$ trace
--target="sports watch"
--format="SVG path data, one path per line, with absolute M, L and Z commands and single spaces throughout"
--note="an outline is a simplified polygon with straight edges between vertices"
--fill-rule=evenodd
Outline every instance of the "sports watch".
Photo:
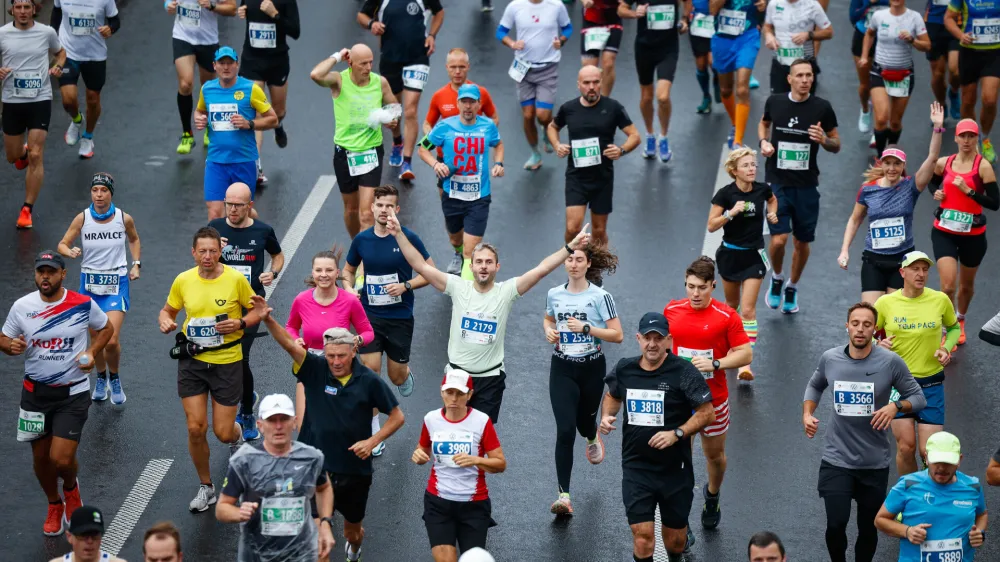
M 673 430 L 674 434 L 676 435 L 679 440 L 684 438 L 685 437 L 685 433 L 682 429 L 678 427 Z

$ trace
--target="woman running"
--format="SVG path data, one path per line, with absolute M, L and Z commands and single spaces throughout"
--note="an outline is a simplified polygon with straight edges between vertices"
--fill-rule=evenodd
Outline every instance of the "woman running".
M 912 222 L 915 205 L 919 196 L 931 181 L 941 146 L 944 120 L 944 108 L 936 102 L 931 105 L 930 115 L 934 128 L 927 157 L 914 176 L 905 176 L 906 154 L 894 146 L 886 149 L 878 165 L 870 167 L 864 174 L 865 182 L 859 189 L 853 211 L 847 222 L 838 263 L 842 269 L 847 270 L 849 261 L 849 248 L 867 214 L 869 224 L 865 239 L 865 249 L 862 255 L 861 279 L 862 301 L 873 305 L 881 295 L 902 289 L 903 281 L 899 269 L 904 256 L 914 250 Z
M 726 171 L 734 181 L 717 192 L 713 198 L 708 221 L 708 232 L 714 232 L 723 228 L 723 241 L 716 253 L 716 261 L 723 285 L 727 305 L 739 312 L 752 349 L 755 347 L 758 334 L 758 324 L 756 318 L 756 305 L 763 277 L 770 267 L 762 233 L 765 214 L 769 223 L 774 224 L 778 221 L 777 212 L 778 202 L 767 183 L 755 182 L 757 168 L 756 151 L 744 147 L 730 153 L 725 164 Z M 737 379 L 750 381 L 755 378 L 748 364 L 739 370 Z
M 966 343 L 965 317 L 972 299 L 976 274 L 987 250 L 986 221 L 982 213 L 984 207 L 994 211 L 1000 209 L 1000 195 L 994 169 L 977 151 L 979 128 L 973 119 L 964 119 L 957 124 L 955 141 L 958 147 L 958 154 L 938 159 L 932 181 L 933 198 L 941 203 L 936 212 L 931 238 L 941 284 L 941 290 L 953 301 L 961 329 L 958 345 Z
M 132 217 L 113 204 L 114 179 L 109 173 L 99 172 L 93 176 L 90 189 L 92 202 L 89 208 L 76 216 L 56 249 L 61 255 L 71 258 L 82 257 L 80 293 L 90 297 L 106 313 L 114 328 L 110 341 L 95 357 L 96 379 L 92 395 L 94 401 L 106 400 L 110 389 L 111 403 L 121 406 L 126 400 L 119 373 L 121 352 L 120 335 L 126 313 L 130 306 L 130 281 L 140 278 L 140 240 Z M 127 265 L 126 244 L 134 260 L 130 270 Z M 82 249 L 71 245 L 80 234 Z
M 573 462 L 574 443 L 577 432 L 587 440 L 586 455 L 589 462 L 599 464 L 604 459 L 604 445 L 597 431 L 597 415 L 604 392 L 604 377 L 607 372 L 606 362 L 601 343 L 605 341 L 619 343 L 623 342 L 623 332 L 612 295 L 600 287 L 603 273 L 614 274 L 619 258 L 603 247 L 591 244 L 570 254 L 564 263 L 568 276 L 568 282 L 549 290 L 546 301 L 546 314 L 543 324 L 546 340 L 555 346 L 550 364 L 549 393 L 557 430 L 555 450 L 555 463 L 560 497 L 551 505 L 551 513 L 558 515 L 573 514 L 569 491 Z
M 861 108 L 858 121 L 858 129 L 862 134 L 867 135 L 872 133 L 872 117 L 870 91 L 871 83 L 870 79 L 871 61 L 874 55 L 874 49 L 877 44 L 877 37 L 873 37 L 872 46 L 862 55 L 862 49 L 869 21 L 876 11 L 888 9 L 890 0 L 850 0 L 849 17 L 854 29 L 851 47 L 856 67 L 859 85 L 858 92 Z M 875 148 L 875 137 L 871 136 L 870 147 Z M 861 58 L 865 58 L 865 64 L 861 64 Z
M 930 51 L 931 43 L 922 16 L 917 12 L 906 7 L 905 0 L 890 0 L 889 9 L 875 12 L 869 20 L 862 47 L 862 53 L 857 62 L 859 68 L 869 64 L 869 52 L 874 44 L 874 62 L 871 66 L 870 77 L 870 93 L 875 115 L 875 147 L 879 158 L 888 144 L 898 144 L 902 128 L 902 119 L 915 84 L 912 48 L 925 52 Z

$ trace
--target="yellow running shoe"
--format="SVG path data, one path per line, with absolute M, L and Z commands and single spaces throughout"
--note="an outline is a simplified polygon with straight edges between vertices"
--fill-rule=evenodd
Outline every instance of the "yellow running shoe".
M 176 153 L 184 155 L 189 154 L 196 143 L 195 142 L 192 135 L 189 133 L 184 133 L 181 138 L 178 147 L 177 145 Z
M 982 156 L 992 164 L 996 163 L 997 158 L 995 150 L 988 138 L 983 138 L 981 145 L 981 152 Z

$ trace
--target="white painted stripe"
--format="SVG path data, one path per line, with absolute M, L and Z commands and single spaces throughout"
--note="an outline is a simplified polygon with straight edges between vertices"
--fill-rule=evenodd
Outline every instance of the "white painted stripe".
M 712 196 L 724 187 L 733 181 L 729 176 L 725 169 L 725 163 L 730 152 L 728 148 L 728 145 L 724 144 L 721 151 L 715 184 Z M 723 232 L 721 228 L 713 233 L 708 232 L 706 228 L 702 250 L 702 255 L 708 256 L 714 258 L 716 251 L 722 242 Z M 767 221 L 764 220 L 763 235 L 766 236 L 770 235 Z M 763 179 L 763 165 L 758 170 L 758 179 Z
M 172 464 L 174 459 L 152 459 L 147 464 L 135 485 L 127 496 L 122 506 L 115 515 L 103 536 L 101 545 L 103 550 L 114 556 L 119 553 L 133 530 Z
M 662 529 L 660 513 L 659 507 L 657 506 L 654 513 L 654 549 L 653 558 L 654 562 L 668 562 L 668 554 L 662 542 L 662 533 L 659 531 Z

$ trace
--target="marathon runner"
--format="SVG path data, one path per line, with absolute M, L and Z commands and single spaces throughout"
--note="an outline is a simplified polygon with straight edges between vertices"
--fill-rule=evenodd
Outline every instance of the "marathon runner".
M 601 95 L 610 96 L 613 89 L 616 77 L 615 64 L 623 36 L 622 17 L 619 13 L 619 0 L 581 0 L 583 11 L 583 22 L 581 30 L 581 65 L 600 67 L 602 71 Z M 638 49 L 635 55 L 640 55 Z
M 31 442 L 35 475 L 49 502 L 42 534 L 52 537 L 60 536 L 75 510 L 82 506 L 77 477 L 78 465 L 76 454 L 90 405 L 88 372 L 94 368 L 94 358 L 110 340 L 114 330 L 106 315 L 94 301 L 87 296 L 72 292 L 62 286 L 66 274 L 64 261 L 59 254 L 46 250 L 35 257 L 35 283 L 38 290 L 20 298 L 11 307 L 0 334 L 0 351 L 8 355 L 25 355 L 25 374 L 22 384 L 17 430 L 17 442 Z M 58 488 L 58 479 L 63 481 L 62 497 Z M 90 338 L 89 330 L 96 332 Z
M 961 119 L 961 83 L 959 71 L 959 58 L 960 40 L 953 36 L 945 24 L 945 20 L 949 0 L 927 0 L 924 16 L 925 25 L 931 42 L 931 47 L 926 56 L 930 64 L 931 78 L 931 90 L 937 102 L 950 111 L 950 117 L 957 121 Z
M 267 84 L 272 106 L 279 121 L 274 130 L 275 141 L 279 148 L 286 148 L 288 140 L 287 134 L 283 127 L 283 120 L 286 114 L 287 82 L 290 71 L 289 47 L 286 38 L 298 39 L 300 35 L 299 13 L 296 0 L 258 0 L 244 1 L 238 10 L 239 17 L 247 21 L 243 52 L 244 59 L 239 72 L 241 76 L 253 81 L 262 90 Z M 263 172 L 260 154 L 262 149 L 263 135 L 261 131 L 254 131 L 258 153 L 257 168 L 257 187 L 267 184 L 267 179 Z
M 251 200 L 256 186 L 258 153 L 254 132 L 275 128 L 279 122 L 275 111 L 267 101 L 263 89 L 250 80 L 237 75 L 238 67 L 238 56 L 232 47 L 222 46 L 215 54 L 214 68 L 220 77 L 202 84 L 195 116 L 195 125 L 198 130 L 205 129 L 210 140 L 204 175 L 204 192 L 209 221 L 225 216 L 224 200 L 227 188 L 236 182 L 251 186 Z
M 350 50 L 343 49 L 316 65 L 309 76 L 317 84 L 330 90 L 333 100 L 335 128 L 333 166 L 344 207 L 344 223 L 352 240 L 361 229 L 371 227 L 375 221 L 370 209 L 374 198 L 374 188 L 381 184 L 383 154 L 381 126 L 393 128 L 401 110 L 386 78 L 371 72 L 373 55 L 369 47 L 357 43 Z M 333 72 L 333 67 L 344 59 L 349 67 L 341 72 Z
M 577 432 L 587 440 L 585 454 L 590 464 L 600 464 L 604 458 L 604 445 L 597 431 L 597 419 L 604 388 L 603 377 L 607 371 L 603 342 L 622 343 L 624 335 L 612 295 L 602 288 L 604 273 L 613 274 L 618 264 L 618 257 L 602 246 L 595 244 L 577 249 L 564 262 L 569 281 L 549 290 L 546 300 L 546 314 L 543 320 L 543 330 L 547 342 L 554 345 L 549 374 L 549 394 L 556 425 L 555 464 L 560 495 L 549 510 L 555 515 L 572 515 L 573 510 L 570 498 L 570 482 L 572 473 L 574 446 Z
M 988 517 L 984 491 L 979 478 L 958 471 L 963 456 L 959 439 L 951 433 L 938 432 L 927 441 L 928 470 L 902 476 L 891 490 L 875 519 L 875 526 L 886 535 L 900 538 L 899 562 L 920 562 L 928 560 L 952 560 L 964 562 L 974 562 L 976 552 L 985 542 Z
M 170 522 L 164 521 L 156 524 L 145 531 L 142 543 L 142 549 L 144 562 L 182 562 L 182 554 L 180 534 L 176 527 Z
M 270 313 L 271 309 L 262 297 L 254 296 L 255 307 L 263 309 L 268 329 L 276 341 L 292 358 L 294 375 L 303 386 L 308 410 L 315 413 L 310 422 L 313 441 L 324 456 L 324 466 L 333 485 L 334 508 L 343 515 L 346 558 L 349 562 L 358 562 L 365 533 L 363 525 L 373 474 L 372 451 L 397 431 L 404 424 L 404 416 L 389 386 L 356 357 L 357 337 L 344 328 L 330 328 L 323 333 L 323 355 L 312 354 L 295 342 Z M 374 436 L 370 429 L 369 418 L 373 407 L 389 416 L 385 425 Z
M 63 107 L 71 118 L 71 122 L 63 138 L 69 146 L 80 144 L 79 153 L 80 158 L 92 158 L 94 153 L 93 134 L 102 111 L 100 95 L 106 79 L 107 39 L 121 27 L 115 0 L 54 0 L 50 23 L 59 34 L 59 40 L 67 52 L 66 66 L 59 80 L 60 90 Z M 77 83 L 82 74 L 86 90 L 87 123 L 81 139 L 80 125 L 84 121 L 79 109 Z
M 696 540 L 688 525 L 695 483 L 690 438 L 713 422 L 712 392 L 695 366 L 670 353 L 670 333 L 667 319 L 660 313 L 648 312 L 641 319 L 636 339 L 642 351 L 640 357 L 622 358 L 605 378 L 608 390 L 603 399 L 600 432 L 606 435 L 615 429 L 616 416 L 624 404 L 622 447 L 622 497 L 633 538 L 633 561 L 638 562 L 653 562 L 655 541 L 655 513 L 658 507 L 663 544 L 670 562 L 682 562 Z
M 11 0 L 10 12 L 14 20 L 0 28 L 0 79 L 2 83 L 2 102 L 6 110 L 2 112 L 2 125 L 6 157 L 19 171 L 28 168 L 25 179 L 25 199 L 16 223 L 18 229 L 32 229 L 32 210 L 41 189 L 44 177 L 43 154 L 51 114 L 52 90 L 49 75 L 59 77 L 66 62 L 66 51 L 62 48 L 56 31 L 49 26 L 33 21 L 39 7 L 33 0 Z
M 476 377 L 476 391 L 470 401 L 470 406 L 488 415 L 493 422 L 497 423 L 505 387 L 504 342 L 508 318 L 514 302 L 560 265 L 578 248 L 585 248 L 591 239 L 587 225 L 564 247 L 542 260 L 536 267 L 521 275 L 502 282 L 496 282 L 496 274 L 500 266 L 497 248 L 491 244 L 480 242 L 473 250 L 471 267 L 474 273 L 474 281 L 443 273 L 425 261 L 422 255 L 409 241 L 396 215 L 392 212 L 387 223 L 387 230 L 395 236 L 402 253 L 415 272 L 419 274 L 435 288 L 451 298 L 452 308 L 448 347 L 448 368 L 463 370 Z
M 772 269 L 771 285 L 766 297 L 767 306 L 787 314 L 798 313 L 797 286 L 810 255 L 810 245 L 815 239 L 820 204 L 818 156 L 820 146 L 829 153 L 838 153 L 841 147 L 836 114 L 828 101 L 810 93 L 815 77 L 812 63 L 803 59 L 798 59 L 790 65 L 788 80 L 791 85 L 791 93 L 771 95 L 766 102 L 763 115 L 758 126 L 758 133 L 761 155 L 765 157 L 766 179 L 778 201 L 778 222 L 770 226 L 769 258 Z M 789 283 L 785 286 L 782 272 L 786 246 L 790 232 L 794 236 L 792 261 Z
M 110 391 L 111 402 L 118 406 L 126 401 L 120 377 L 120 363 L 121 353 L 120 336 L 125 317 L 130 308 L 130 282 L 140 278 L 141 266 L 140 257 L 141 245 L 133 217 L 115 206 L 112 200 L 114 193 L 114 179 L 109 173 L 99 172 L 92 179 L 90 193 L 92 202 L 89 208 L 76 216 L 56 248 L 59 253 L 68 258 L 82 257 L 79 293 L 91 298 L 105 312 L 114 328 L 111 338 L 101 351 L 95 355 L 96 376 L 92 399 L 96 401 L 106 400 Z M 132 268 L 128 267 L 126 246 L 133 258 Z M 80 235 L 82 247 L 70 246 Z
M 508 75 L 517 83 L 518 98 L 521 106 L 524 132 L 531 154 L 523 167 L 528 170 L 538 170 L 542 165 L 541 154 L 538 149 L 539 137 L 535 122 L 542 126 L 544 150 L 551 153 L 554 149 L 545 131 L 552 119 L 552 110 L 556 101 L 558 82 L 558 64 L 561 59 L 561 49 L 571 35 L 573 28 L 566 7 L 557 0 L 513 0 L 505 9 L 496 33 L 496 38 L 515 53 Z M 508 36 L 511 29 L 517 26 L 517 41 Z
M 777 213 L 778 201 L 767 183 L 755 182 L 757 169 L 756 152 L 744 146 L 731 152 L 725 164 L 726 171 L 734 181 L 721 189 L 713 196 L 707 228 L 710 233 L 723 229 L 722 243 L 716 253 L 716 260 L 723 283 L 724 293 L 727 306 L 738 311 L 753 353 L 758 338 L 759 328 L 756 316 L 756 305 L 763 278 L 770 266 L 762 234 L 765 215 L 769 224 L 775 224 L 778 220 Z M 739 369 L 738 380 L 754 380 L 754 375 L 749 364 Z
M 770 73 L 770 88 L 772 94 L 788 93 L 792 90 L 788 79 L 791 63 L 799 59 L 804 59 L 810 62 L 813 68 L 814 78 L 810 93 L 814 95 L 818 82 L 819 67 L 816 61 L 817 51 L 815 47 L 822 41 L 832 39 L 834 31 L 832 24 L 826 14 L 824 6 L 816 0 L 776 0 L 768 4 L 764 26 L 764 44 L 774 52 Z
M 210 451 L 206 437 L 209 426 L 208 407 L 210 392 L 212 405 L 212 429 L 218 440 L 235 448 L 241 443 L 242 428 L 236 421 L 238 405 L 242 397 L 242 382 L 243 378 L 241 341 L 245 329 L 261 322 L 260 312 L 252 310 L 251 299 L 255 292 L 242 272 L 220 263 L 223 246 L 218 231 L 210 227 L 202 227 L 193 236 L 192 253 L 196 266 L 179 274 L 172 283 L 169 294 L 158 318 L 160 332 L 167 334 L 177 329 L 176 317 L 183 308 L 186 317 L 181 332 L 175 338 L 176 346 L 171 352 L 171 357 L 178 360 L 178 394 L 181 399 L 188 429 L 188 448 L 200 482 L 199 488 L 188 509 L 193 512 L 204 512 L 218 500 L 211 478 Z
M 775 533 L 768 531 L 763 531 L 755 534 L 751 537 L 748 546 L 748 562 L 787 562 L 787 558 L 785 548 L 781 540 Z
M 861 301 L 872 304 L 884 294 L 901 289 L 903 284 L 899 269 L 904 256 L 914 250 L 913 214 L 917 199 L 931 181 L 940 150 L 945 116 L 944 108 L 936 102 L 931 105 L 930 117 L 934 127 L 927 158 L 913 176 L 906 176 L 906 154 L 899 148 L 889 146 L 876 166 L 870 166 L 863 176 L 865 181 L 859 189 L 851 216 L 848 220 L 838 261 L 839 266 L 846 271 L 849 261 L 849 248 L 866 217 L 868 222 L 861 268 Z
M 965 344 L 965 316 L 973 299 L 976 274 L 987 250 L 986 221 L 982 209 L 1000 210 L 1000 191 L 994 169 L 978 152 L 976 144 L 979 133 L 978 125 L 972 119 L 964 119 L 957 124 L 955 140 L 959 153 L 938 159 L 931 184 L 934 200 L 939 202 L 931 235 L 931 240 L 941 282 L 941 289 L 955 306 L 962 332 L 955 344 Z
M 692 9 L 688 14 L 690 33 L 690 42 L 696 65 L 696 77 L 702 92 L 702 102 L 695 111 L 699 114 L 711 114 L 713 97 L 709 95 L 709 71 L 711 69 L 713 93 L 715 103 L 722 103 L 718 72 L 716 71 L 712 62 L 711 39 L 715 33 L 715 16 L 709 11 L 709 0 L 695 0 L 691 3 Z
M 823 353 L 805 391 L 802 423 L 807 438 L 815 438 L 820 423 L 815 414 L 824 391 L 832 385 L 833 415 L 824 438 L 824 448 L 819 470 L 818 491 L 826 504 L 826 545 L 832 562 L 846 562 L 848 541 L 846 531 L 851 515 L 851 499 L 857 503 L 858 534 L 853 561 L 872 562 L 876 551 L 878 538 L 873 522 L 885 495 L 889 477 L 890 447 L 887 430 L 896 414 L 919 412 L 927 403 L 920 388 L 899 356 L 873 344 L 873 337 L 880 315 L 873 305 L 862 302 L 852 305 L 848 310 L 846 326 L 850 341 L 847 346 L 832 348 Z M 894 387 L 901 396 L 890 398 Z
M 492 506 L 485 478 L 486 473 L 495 474 L 506 471 L 507 462 L 493 423 L 486 414 L 467 406 L 473 391 L 473 379 L 469 373 L 455 369 L 446 373 L 442 381 L 441 392 L 444 407 L 430 411 L 424 417 L 418 445 L 411 457 L 412 463 L 423 465 L 433 460 L 431 471 L 424 497 L 423 517 L 435 562 L 453 562 L 457 560 L 459 549 L 464 552 L 485 547 L 489 528 L 496 525 L 491 516 Z
M 240 523 L 240 537 L 236 559 L 242 562 L 278 559 L 289 562 L 312 562 L 328 558 L 335 541 L 332 533 L 334 496 L 328 475 L 324 469 L 324 455 L 317 448 L 293 440 L 295 410 L 291 399 L 283 394 L 271 394 L 261 402 L 259 426 L 264 435 L 263 441 L 255 445 L 245 444 L 230 459 L 227 473 L 216 509 L 216 518 L 223 523 Z M 319 527 L 307 513 L 309 503 L 315 501 L 320 517 Z
M 473 83 L 467 79 L 470 62 L 468 52 L 460 48 L 455 48 L 448 52 L 446 59 L 446 68 L 449 74 L 450 82 L 435 92 L 431 99 L 426 118 L 423 124 L 424 135 L 428 134 L 440 119 L 458 116 L 460 112 L 458 104 L 458 92 L 461 86 Z M 449 241 L 456 252 L 446 270 L 449 274 L 460 275 L 464 264 L 464 225 L 455 233 L 448 232 Z M 481 99 L 479 114 L 490 118 L 498 128 L 499 125 L 499 115 L 489 93 L 485 87 L 479 86 Z M 440 198 L 444 198 L 443 186 L 445 179 L 438 177 L 437 181 Z M 436 152 L 439 161 L 444 161 L 443 149 L 439 147 Z M 445 223 L 447 232 L 448 222 L 446 218 Z
M 701 442 L 706 461 L 708 480 L 703 489 L 705 502 L 701 517 L 702 527 L 715 530 L 721 520 L 720 493 L 727 465 L 725 450 L 726 436 L 730 425 L 729 394 L 725 369 L 741 369 L 750 365 L 753 355 L 751 341 L 737 312 L 729 306 L 714 299 L 711 295 L 715 287 L 715 265 L 711 258 L 702 255 L 686 269 L 684 284 L 687 298 L 669 301 L 663 310 L 670 327 L 672 352 L 679 357 L 692 363 L 711 390 L 715 420 L 701 428 Z M 753 380 L 745 375 L 741 379 Z
M 607 223 L 612 207 L 614 184 L 614 162 L 638 147 L 641 142 L 639 134 L 623 106 L 617 101 L 600 93 L 602 78 L 600 69 L 587 65 L 579 71 L 577 85 L 580 96 L 561 105 L 557 114 L 546 130 L 547 137 L 561 159 L 571 155 L 567 163 L 565 185 L 566 217 L 565 239 L 568 244 L 580 230 L 586 217 L 587 207 L 591 209 L 591 223 L 594 227 L 593 236 L 599 244 L 608 245 Z M 622 145 L 614 144 L 615 134 L 620 128 L 628 137 Z M 559 132 L 567 127 L 569 144 L 560 143 Z
M 503 163 L 505 151 L 496 123 L 482 115 L 482 98 L 479 86 L 472 84 L 463 84 L 457 94 L 459 115 L 439 121 L 423 138 L 419 147 L 419 156 L 425 163 L 433 168 L 442 185 L 440 194 L 442 209 L 450 239 L 461 236 L 460 248 L 462 252 L 462 265 L 460 271 L 462 278 L 471 280 L 473 276 L 471 268 L 473 249 L 481 242 L 486 230 L 491 202 L 491 177 L 503 177 L 505 172 Z M 439 146 L 442 155 L 437 159 L 431 151 Z M 492 147 L 494 165 L 489 167 L 489 151 Z
M 871 68 L 878 36 L 873 34 L 871 46 L 863 53 L 862 49 L 871 17 L 877 12 L 888 9 L 890 4 L 890 0 L 851 0 L 849 10 L 850 21 L 854 28 L 851 45 L 852 54 L 855 62 L 859 82 L 858 91 L 861 108 L 858 120 L 858 130 L 864 135 L 872 134 L 872 105 L 870 93 L 871 85 Z M 870 147 L 875 148 L 875 138 L 873 134 L 870 140 Z
M 874 134 L 876 155 L 880 158 L 886 146 L 898 144 L 902 129 L 902 119 L 915 84 L 912 48 L 927 53 L 932 47 L 924 22 L 919 13 L 905 6 L 905 0 L 890 0 L 890 9 L 874 13 L 869 20 L 862 47 L 862 54 L 858 62 L 860 67 L 868 66 L 868 52 L 874 44 L 874 61 L 871 66 L 870 77 L 870 92 L 875 114 Z
M 164 7 L 167 13 L 175 17 L 172 34 L 173 40 L 173 57 L 178 80 L 177 104 L 182 127 L 182 136 L 176 150 L 178 154 L 189 154 L 195 145 L 191 124 L 191 117 L 195 106 L 192 94 L 194 82 L 194 71 L 197 66 L 202 87 L 209 81 L 216 78 L 214 65 L 216 52 L 219 48 L 218 27 L 218 16 L 234 16 L 237 12 L 237 6 L 234 0 L 165 0 Z M 207 130 L 204 136 L 204 145 L 209 146 L 209 135 Z
M 253 205 L 250 187 L 242 183 L 235 183 L 228 188 L 225 195 L 226 217 L 212 220 L 208 225 L 218 231 L 224 242 L 220 262 L 241 273 L 249 282 L 254 293 L 261 296 L 265 295 L 265 287 L 272 286 L 284 265 L 284 255 L 272 226 L 251 217 Z M 251 441 L 260 437 L 253 411 L 258 399 L 250 363 L 250 351 L 260 327 L 257 323 L 246 328 L 241 339 L 242 355 L 242 388 L 240 409 L 237 413 L 237 422 L 241 425 L 244 440 Z M 265 256 L 270 256 L 270 265 L 265 270 Z
M 82 506 L 74 512 L 72 520 L 68 523 L 67 538 L 72 548 L 71 552 L 59 557 L 54 558 L 49 562 L 124 562 L 124 560 L 111 555 L 101 549 L 102 540 L 105 533 L 105 520 L 101 511 L 95 507 L 87 506 Z
M 722 101 L 729 115 L 732 126 L 727 140 L 730 151 L 742 145 L 750 110 L 750 99 L 749 95 L 751 75 L 760 45 L 760 34 L 759 27 L 763 19 L 760 15 L 766 10 L 767 0 L 709 0 L 709 11 L 715 18 L 716 32 L 711 39 L 712 65 L 719 76 Z
M 995 2 L 980 0 L 950 0 L 944 23 L 947 30 L 960 41 L 958 67 L 960 81 L 962 85 L 961 117 L 974 120 L 976 104 L 981 102 L 980 121 L 983 129 L 980 141 L 980 153 L 992 164 L 996 163 L 996 151 L 989 138 L 996 117 L 998 91 L 1000 84 L 1000 39 L 995 20 L 1000 17 L 1000 7 Z M 982 95 L 978 95 L 981 87 Z
M 635 46 L 636 67 L 640 88 L 640 109 L 646 129 L 645 147 L 643 153 L 644 158 L 651 159 L 658 156 L 662 163 L 669 161 L 672 155 L 667 137 L 672 108 L 670 96 L 679 54 L 679 35 L 687 31 L 688 25 L 685 9 L 685 2 L 678 0 L 651 0 L 651 3 L 640 3 L 633 11 L 634 1 L 620 4 L 619 11 L 623 18 L 638 18 Z M 654 134 L 653 121 L 653 104 L 654 94 L 657 102 L 657 114 L 659 118 L 659 138 Z M 606 77 L 602 75 L 602 84 Z M 656 81 L 654 90 L 654 73 Z
M 903 475 L 918 471 L 914 453 L 918 451 L 926 465 L 926 443 L 929 436 L 944 429 L 945 417 L 944 368 L 951 360 L 950 350 L 955 346 L 960 333 L 960 328 L 951 302 L 945 294 L 926 287 L 929 270 L 934 263 L 924 252 L 914 251 L 905 255 L 900 268 L 903 284 L 901 290 L 881 296 L 874 305 L 878 313 L 876 330 L 884 330 L 885 336 L 878 344 L 895 352 L 903 359 L 922 390 L 928 406 L 918 413 L 900 413 L 892 423 L 893 434 L 897 443 L 897 473 Z M 941 341 L 942 328 L 947 329 L 947 337 Z
M 358 24 L 379 38 L 380 48 L 379 74 L 387 80 L 394 98 L 403 104 L 403 123 L 397 121 L 390 126 L 393 136 L 393 145 L 389 160 L 390 167 L 401 167 L 398 179 L 408 182 L 416 178 L 412 168 L 412 157 L 419 131 L 417 114 L 421 94 L 428 81 L 430 69 L 429 58 L 435 51 L 436 37 L 444 21 L 445 13 L 440 0 L 410 0 L 393 2 L 389 0 L 366 0 L 357 15 Z M 427 24 L 427 13 L 431 13 L 429 30 Z M 371 227 L 370 222 L 363 227 Z

